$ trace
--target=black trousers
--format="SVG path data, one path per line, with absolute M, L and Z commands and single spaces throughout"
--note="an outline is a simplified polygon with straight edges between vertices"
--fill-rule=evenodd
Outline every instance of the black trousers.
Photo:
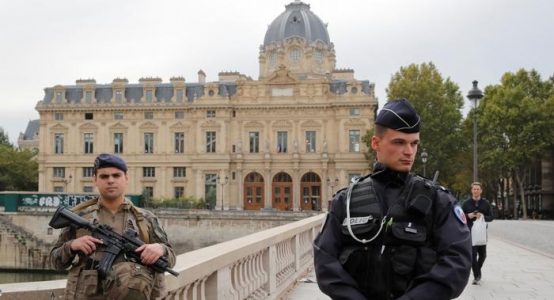
M 481 269 L 486 258 L 486 245 L 481 245 L 483 246 L 473 246 L 472 249 L 473 258 L 472 265 L 472 269 L 474 277 L 475 278 L 481 278 Z

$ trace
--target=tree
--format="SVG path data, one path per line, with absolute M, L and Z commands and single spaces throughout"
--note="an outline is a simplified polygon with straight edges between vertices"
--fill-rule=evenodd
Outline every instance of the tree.
M 436 170 L 440 172 L 440 181 L 450 186 L 455 183 L 457 174 L 467 166 L 457 159 L 466 149 L 468 144 L 461 139 L 460 126 L 462 118 L 461 109 L 463 105 L 463 97 L 457 85 L 448 78 L 444 79 L 433 63 L 431 62 L 418 65 L 412 64 L 406 67 L 401 67 L 399 71 L 393 75 L 387 90 L 388 99 L 406 98 L 411 102 L 422 118 L 420 134 L 421 141 L 419 153 L 424 149 L 428 154 L 428 160 L 426 166 L 428 177 L 432 177 L 432 173 Z M 415 170 L 422 175 L 423 167 L 418 154 Z
M 36 152 L 29 150 L 19 150 L 4 145 L 0 145 L 0 191 L 38 191 L 38 164 L 36 160 Z
M 8 134 L 0 127 L 0 145 L 2 146 L 6 146 L 11 148 L 14 146 L 10 143 Z
M 544 153 L 554 145 L 554 137 L 551 132 L 554 125 L 554 83 L 550 80 L 541 80 L 540 74 L 534 70 L 528 71 L 522 69 L 515 73 L 505 73 L 502 77 L 500 84 L 487 87 L 482 104 L 479 108 L 478 119 L 480 154 L 480 165 L 486 170 L 496 169 L 498 173 L 510 175 L 511 173 L 517 184 L 519 194 L 523 212 L 523 218 L 527 218 L 524 185 L 528 172 L 529 166 L 541 159 Z M 514 205 L 514 216 L 517 216 L 516 205 Z

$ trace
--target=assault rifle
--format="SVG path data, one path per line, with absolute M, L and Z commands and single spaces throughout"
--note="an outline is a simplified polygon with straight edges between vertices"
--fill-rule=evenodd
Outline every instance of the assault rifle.
M 99 262 L 96 268 L 102 278 L 106 276 L 112 265 L 115 259 L 119 254 L 123 254 L 129 257 L 137 263 L 141 263 L 140 254 L 134 251 L 145 243 L 137 237 L 137 232 L 132 229 L 128 229 L 121 235 L 117 233 L 108 225 L 101 224 L 97 225 L 76 214 L 61 205 L 56 211 L 49 223 L 51 227 L 58 229 L 70 226 L 74 228 L 84 228 L 89 230 L 92 236 L 103 241 L 103 244 L 106 248 L 103 258 Z M 166 257 L 162 256 L 154 264 L 147 266 L 159 273 L 168 272 L 176 277 L 180 274 L 168 267 L 169 264 Z

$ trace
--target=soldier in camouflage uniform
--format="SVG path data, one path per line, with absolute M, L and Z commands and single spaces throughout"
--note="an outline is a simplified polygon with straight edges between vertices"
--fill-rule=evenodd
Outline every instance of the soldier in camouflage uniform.
M 63 229 L 58 240 L 50 254 L 50 259 L 54 268 L 60 270 L 69 269 L 65 299 L 154 299 L 162 297 L 165 293 L 164 274 L 155 272 L 147 266 L 153 264 L 162 256 L 166 257 L 171 268 L 175 263 L 175 255 L 164 231 L 155 215 L 149 211 L 136 207 L 129 201 L 125 199 L 125 190 L 128 183 L 127 168 L 125 162 L 119 157 L 109 154 L 99 154 L 94 163 L 94 169 L 93 180 L 100 193 L 98 198 L 79 205 L 72 209 L 78 214 L 94 223 L 106 224 L 112 227 L 115 232 L 121 234 L 128 228 L 134 229 L 145 243 L 136 250 L 140 254 L 141 262 L 128 261 L 124 255 L 119 255 L 115 260 L 111 270 L 105 278 L 100 278 L 95 268 L 102 257 L 104 248 L 102 241 L 91 236 L 89 231 L 85 229 L 75 229 L 68 227 Z

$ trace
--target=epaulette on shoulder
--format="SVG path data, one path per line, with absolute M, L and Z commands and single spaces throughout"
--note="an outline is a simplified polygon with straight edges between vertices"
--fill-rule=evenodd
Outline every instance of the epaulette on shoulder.
M 423 181 L 426 186 L 432 187 L 438 190 L 442 191 L 446 193 L 450 193 L 450 191 L 445 187 L 437 183 L 436 183 L 429 179 L 419 175 L 415 175 L 414 177 L 419 180 Z
M 441 185 L 436 185 L 438 189 L 446 193 L 450 194 L 450 191 L 445 187 Z

